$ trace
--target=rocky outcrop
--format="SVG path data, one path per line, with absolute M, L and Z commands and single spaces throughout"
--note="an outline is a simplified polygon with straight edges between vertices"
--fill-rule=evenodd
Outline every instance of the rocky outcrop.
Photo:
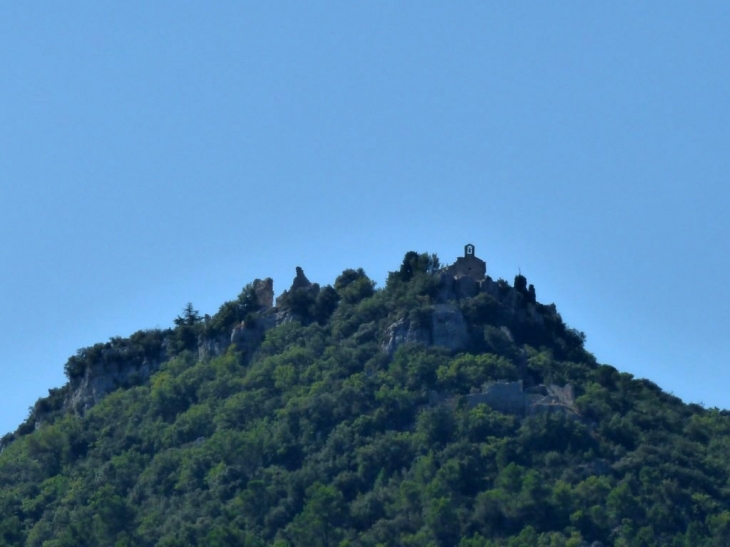
M 480 280 L 468 275 L 455 276 L 454 269 L 450 267 L 439 271 L 439 285 L 436 294 L 436 303 L 446 303 L 456 301 L 464 301 L 482 294 L 490 296 L 496 301 L 506 321 L 540 326 L 544 324 L 546 315 L 557 317 L 557 312 L 554 306 L 538 305 L 535 300 L 534 286 L 530 285 L 530 290 L 519 290 L 511 286 L 504 280 L 495 281 L 489 277 Z M 524 276 L 519 275 L 518 278 L 525 280 Z
M 468 334 L 466 322 L 460 309 L 455 304 L 437 304 L 430 307 L 431 315 L 430 325 L 424 326 L 416 325 L 408 319 L 404 318 L 394 323 L 387 328 L 385 333 L 383 349 L 392 356 L 400 345 L 408 343 L 416 343 L 428 346 L 435 345 L 454 351 L 465 348 L 468 342 Z
M 534 304 L 526 299 L 524 295 L 512 287 L 507 282 L 500 280 L 495 282 L 490 278 L 486 278 L 480 285 L 480 292 L 493 297 L 502 307 L 502 311 L 513 321 L 519 323 L 528 323 L 538 326 L 542 326 L 545 321 L 545 314 L 551 315 L 557 317 L 557 311 L 554 305 L 547 306 Z
M 256 295 L 257 301 L 261 309 L 267 309 L 273 307 L 274 301 L 273 278 L 266 278 L 263 280 L 256 278 L 252 284 L 255 295 Z
M 454 277 L 449 271 L 444 271 L 439 274 L 439 287 L 436 298 L 437 302 L 444 303 L 455 300 L 460 300 L 476 296 L 480 292 L 482 285 L 486 280 L 477 282 L 474 278 L 468 276 L 458 277 Z
M 263 328 L 247 326 L 244 322 L 233 329 L 230 338 L 230 343 L 234 345 L 240 350 L 248 354 L 252 353 L 258 346 L 263 339 L 264 333 Z
M 295 270 L 296 274 L 295 278 L 290 289 L 290 293 L 298 289 L 306 289 L 311 287 L 312 283 L 308 279 L 304 273 L 303 269 L 301 267 L 297 266 Z
M 251 320 L 242 322 L 232 330 L 229 343 L 235 345 L 235 347 L 250 357 L 257 348 L 263 339 L 267 331 L 282 323 L 286 322 L 285 314 L 276 310 L 276 308 L 271 308 L 268 312 Z
M 198 340 L 198 356 L 200 360 L 207 360 L 223 354 L 227 349 L 230 344 L 230 336 L 225 333 L 212 337 L 207 337 L 201 336 Z
M 140 384 L 151 376 L 159 368 L 161 360 L 150 360 L 146 359 L 139 363 L 127 361 L 121 355 L 121 358 L 96 363 L 86 369 L 84 375 L 69 382 L 69 392 L 65 403 L 66 407 L 78 414 L 82 414 L 100 401 L 103 397 L 121 386 L 128 386 Z
M 452 304 L 438 304 L 433 306 L 431 331 L 432 329 L 432 344 L 438 346 L 445 347 L 453 351 L 463 349 L 468 344 L 468 336 L 467 325 L 461 310 L 456 306 Z
M 242 336 L 238 335 L 234 338 L 231 331 L 240 328 L 242 324 L 238 324 L 229 327 L 220 333 L 216 333 L 211 335 L 207 328 L 198 340 L 198 355 L 200 360 L 205 360 L 213 358 L 226 352 L 230 344 L 240 342 Z M 252 282 L 250 286 L 255 296 L 257 306 L 246 308 L 253 312 L 261 314 L 266 314 L 269 310 L 273 309 L 274 297 L 273 282 L 272 278 L 257 279 Z M 206 325 L 211 321 L 211 317 L 206 314 L 205 319 Z M 239 306 L 243 309 L 247 304 L 239 303 Z M 247 287 L 243 291 L 248 291 Z
M 289 290 L 285 290 L 276 300 L 276 307 L 282 309 L 287 309 L 297 315 L 298 307 L 309 300 L 315 299 L 319 293 L 320 289 L 319 284 L 310 282 L 301 267 L 296 266 L 296 275 Z
M 280 298 L 285 306 L 281 308 L 273 307 L 274 299 L 273 282 L 272 278 L 256 279 L 252 284 L 259 310 L 245 321 L 233 326 L 218 334 L 202 336 L 198 339 L 198 357 L 202 360 L 209 359 L 225 353 L 231 344 L 249 357 L 255 352 L 268 330 L 276 326 L 297 319 L 296 310 L 297 298 L 304 295 L 314 298 L 319 292 L 319 285 L 311 283 L 306 277 L 302 269 L 298 267 L 295 278 L 289 291 L 285 291 Z M 101 350 L 85 367 L 82 373 L 70 380 L 68 394 L 63 405 L 80 415 L 97 403 L 106 395 L 119 387 L 142 383 L 158 370 L 160 365 L 167 358 L 164 346 L 155 358 L 141 357 L 120 340 L 108 348 Z M 210 321 L 211 317 L 206 317 L 205 321 Z
M 392 356 L 400 345 L 413 343 L 427 346 L 431 345 L 431 336 L 429 330 L 425 328 L 412 326 L 410 322 L 406 319 L 402 319 L 387 327 L 385 334 L 385 342 L 382 347 L 388 354 Z

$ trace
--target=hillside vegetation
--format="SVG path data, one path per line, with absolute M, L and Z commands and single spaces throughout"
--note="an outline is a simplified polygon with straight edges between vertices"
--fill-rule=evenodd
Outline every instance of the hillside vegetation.
M 433 255 L 409 253 L 380 290 L 362 270 L 346 270 L 327 288 L 309 284 L 302 272 L 275 308 L 263 304 L 254 284 L 205 319 L 189 304 L 170 329 L 143 331 L 81 350 L 65 364 L 69 383 L 35 403 L 26 422 L 2 440 L 0 458 L 0 546 L 65 547 L 98 546 L 455 546 L 471 547 L 654 546 L 691 547 L 730 545 L 729 418 L 726 412 L 683 403 L 651 383 L 597 362 L 583 347 L 584 335 L 565 326 L 554 306 L 541 305 L 522 275 L 511 285 L 501 280 L 455 286 Z M 548 386 L 572 386 L 573 399 L 565 404 L 508 411 L 478 402 L 478 395 L 500 380 L 534 394 Z M 438 343 L 444 332 L 461 332 L 458 344 Z

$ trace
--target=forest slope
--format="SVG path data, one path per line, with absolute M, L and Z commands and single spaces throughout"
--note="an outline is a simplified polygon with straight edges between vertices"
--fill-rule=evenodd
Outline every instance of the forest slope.
M 513 282 L 461 279 L 441 270 L 434 255 L 408 253 L 380 291 L 362 270 L 345 270 L 331 286 L 319 288 L 299 270 L 293 287 L 272 307 L 261 282 L 248 285 L 236 300 L 224 303 L 216 315 L 202 319 L 190 304 L 171 329 L 140 332 L 78 351 L 65 366 L 70 383 L 36 402 L 27 421 L 3 439 L 0 457 L 0 545 L 60 546 L 375 546 L 379 545 L 490 546 L 730 546 L 730 508 L 727 412 L 685 404 L 651 383 L 597 362 L 583 347 L 583 334 L 566 327 L 553 305 L 541 305 L 522 275 Z M 496 387 L 510 392 L 510 399 L 489 398 Z

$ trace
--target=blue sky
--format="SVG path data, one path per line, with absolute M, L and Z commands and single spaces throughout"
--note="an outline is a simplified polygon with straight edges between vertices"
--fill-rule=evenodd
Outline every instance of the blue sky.
M 447 263 L 460 255 L 466 242 L 474 243 L 491 276 L 511 280 L 519 269 L 535 284 L 539 301 L 556 304 L 567 324 L 587 333 L 587 345 L 600 361 L 651 380 L 687 401 L 728 408 L 730 294 L 728 248 L 730 98 L 730 5 L 725 2 L 670 3 L 408 2 L 130 2 L 106 3 L 7 3 L 0 9 L 0 291 L 1 375 L 0 433 L 16 428 L 37 398 L 64 383 L 63 364 L 79 348 L 145 328 L 168 327 L 187 301 L 210 315 L 254 278 L 273 277 L 277 294 L 288 287 L 299 265 L 312 281 L 328 284 L 346 267 L 361 267 L 380 284 L 408 250 L 435 252 Z

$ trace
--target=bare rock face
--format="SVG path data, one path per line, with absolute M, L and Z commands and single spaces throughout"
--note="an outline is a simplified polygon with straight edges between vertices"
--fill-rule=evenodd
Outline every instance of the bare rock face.
M 255 279 L 253 283 L 253 288 L 256 295 L 259 306 L 263 309 L 267 309 L 273 307 L 274 301 L 274 297 L 273 282 L 272 278 L 267 278 L 263 280 L 259 279 Z
M 401 319 L 387 328 L 383 348 L 388 354 L 392 356 L 400 345 L 411 343 L 416 343 L 428 346 L 431 344 L 430 332 L 426 328 L 418 327 L 412 327 L 410 323 L 407 319 Z
M 230 340 L 232 344 L 236 345 L 238 349 L 248 353 L 252 352 L 256 348 L 263 338 L 263 329 L 248 326 L 244 324 L 241 324 L 233 329 Z
M 161 361 L 144 360 L 141 364 L 130 363 L 121 359 L 110 363 L 99 363 L 88 368 L 83 376 L 70 382 L 70 389 L 65 406 L 78 414 L 82 414 L 96 404 L 106 395 L 121 386 L 140 384 L 158 370 Z
M 466 299 L 477 295 L 480 290 L 480 284 L 471 277 L 465 276 L 463 277 L 455 278 L 454 285 L 455 292 L 458 299 Z
M 284 292 L 277 298 L 276 305 L 279 308 L 285 308 L 290 306 L 292 302 L 291 301 L 296 299 L 296 297 L 305 294 L 313 298 L 319 293 L 320 287 L 317 283 L 311 283 L 306 276 L 302 268 L 298 266 L 296 268 L 296 275 L 289 290 Z
M 441 272 L 439 275 L 439 288 L 436 297 L 437 303 L 444 303 L 456 299 L 455 282 L 455 278 L 449 272 Z
M 447 271 L 443 271 L 439 276 L 439 287 L 436 298 L 437 302 L 442 303 L 474 297 L 481 291 L 481 285 L 486 281 L 477 281 L 473 278 L 468 276 L 455 277 Z
M 417 326 L 407 319 L 402 319 L 389 326 L 386 330 L 383 349 L 392 356 L 400 345 L 408 343 L 417 343 L 426 346 L 437 345 L 454 351 L 465 348 L 468 341 L 468 334 L 466 322 L 462 313 L 458 307 L 452 304 L 438 304 L 431 307 L 431 321 L 429 326 Z
M 228 334 L 222 334 L 218 336 L 210 338 L 208 338 L 201 336 L 198 340 L 198 355 L 200 360 L 205 360 L 210 359 L 225 353 L 230 342 Z
M 210 337 L 200 336 L 198 340 L 198 355 L 200 360 L 210 359 L 220 355 L 226 352 L 230 344 L 241 342 L 240 326 L 232 329 L 226 329 L 226 332 Z M 273 308 L 274 298 L 273 281 L 270 277 L 263 279 L 256 279 L 251 283 L 259 307 L 256 311 L 264 315 Z M 206 322 L 210 321 L 210 316 L 205 315 Z M 238 328 L 239 329 L 234 336 L 234 331 Z
M 433 311 L 432 316 L 432 344 L 435 345 L 445 347 L 453 351 L 463 349 L 468 344 L 468 336 L 467 325 L 461 310 L 456 306 L 452 304 L 439 304 L 432 306 Z
M 232 330 L 229 343 L 235 345 L 238 349 L 251 356 L 258 347 L 267 331 L 281 323 L 286 322 L 282 316 L 281 312 L 276 312 L 276 308 L 272 308 L 269 313 L 265 313 L 250 323 L 243 322 Z
M 234 345 L 246 355 L 246 359 L 250 359 L 258 348 L 267 332 L 277 326 L 291 321 L 291 315 L 272 307 L 269 311 L 264 313 L 257 317 L 251 322 L 244 321 L 233 329 L 231 333 L 230 343 Z
M 308 279 L 304 273 L 302 267 L 296 266 L 296 276 L 294 280 L 290 289 L 291 293 L 295 290 L 303 288 L 308 288 L 312 286 L 312 283 Z

